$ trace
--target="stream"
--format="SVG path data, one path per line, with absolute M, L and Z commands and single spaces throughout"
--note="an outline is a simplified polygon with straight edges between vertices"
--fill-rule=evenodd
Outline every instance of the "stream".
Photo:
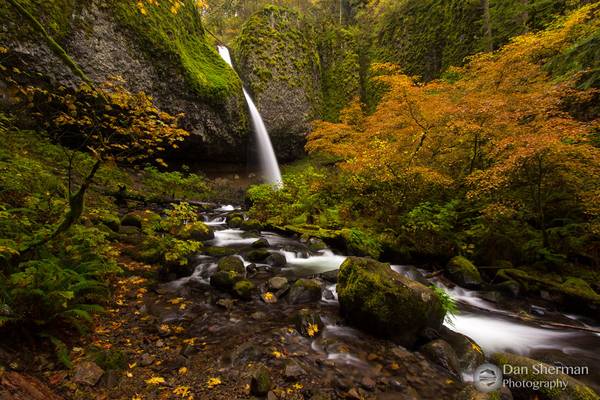
M 445 323 L 447 327 L 471 338 L 478 343 L 487 355 L 499 351 L 506 351 L 526 356 L 555 365 L 588 366 L 591 375 L 576 377 L 596 390 L 600 390 L 600 334 L 565 328 L 561 329 L 546 324 L 551 323 L 564 323 L 572 325 L 598 327 L 598 323 L 579 316 L 554 311 L 543 305 L 508 299 L 497 301 L 487 292 L 468 290 L 451 284 L 441 278 L 434 278 L 428 282 L 425 278 L 426 271 L 411 266 L 391 265 L 393 270 L 410 278 L 442 288 L 456 301 L 459 309 L 457 315 L 447 317 Z M 265 280 L 275 275 L 287 277 L 291 280 L 303 277 L 314 277 L 324 273 L 337 270 L 347 257 L 330 249 L 310 251 L 306 243 L 271 232 L 251 233 L 241 229 L 228 227 L 226 222 L 227 214 L 239 210 L 228 204 L 203 214 L 205 222 L 215 230 L 215 238 L 205 244 L 212 246 L 231 248 L 243 259 L 245 266 L 256 268 L 256 278 Z M 346 374 L 357 373 L 364 377 L 377 376 L 379 367 L 374 366 L 373 360 L 381 342 L 343 324 L 338 316 L 335 283 L 325 279 L 325 287 L 321 301 L 316 306 L 325 323 L 325 329 L 318 338 L 307 342 L 302 339 L 288 341 L 282 339 L 281 343 L 285 342 L 289 353 L 299 352 L 306 355 L 306 365 L 313 356 L 319 363 L 328 362 L 346 369 Z M 162 291 L 190 295 L 197 299 L 208 295 L 210 275 L 216 270 L 217 259 L 201 254 L 195 258 L 196 265 L 193 275 L 164 284 Z M 251 263 L 243 258 L 243 250 L 260 238 L 268 240 L 270 252 L 277 252 L 285 257 L 286 265 L 280 268 L 260 263 Z M 295 309 L 291 306 L 281 305 L 277 312 L 258 300 L 244 304 L 244 315 L 254 315 L 258 312 L 267 314 L 259 319 L 261 323 L 274 329 Z M 231 311 L 228 316 L 213 324 L 211 333 L 220 332 L 242 335 L 253 326 L 251 322 L 243 323 L 245 316 Z M 533 321 L 523 320 L 523 311 L 533 317 Z M 404 358 L 413 357 L 402 349 L 398 349 Z M 463 379 L 470 381 L 470 375 L 465 373 Z M 413 374 L 423 374 L 422 370 L 414 370 Z M 310 366 L 304 365 L 304 370 L 310 370 Z M 418 392 L 424 397 L 426 392 Z

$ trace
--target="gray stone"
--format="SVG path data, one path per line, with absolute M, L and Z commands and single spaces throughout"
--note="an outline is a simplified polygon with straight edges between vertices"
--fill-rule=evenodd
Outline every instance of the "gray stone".
M 73 381 L 77 383 L 93 386 L 96 385 L 104 373 L 104 370 L 95 363 L 91 361 L 82 361 L 75 366 L 74 373 Z

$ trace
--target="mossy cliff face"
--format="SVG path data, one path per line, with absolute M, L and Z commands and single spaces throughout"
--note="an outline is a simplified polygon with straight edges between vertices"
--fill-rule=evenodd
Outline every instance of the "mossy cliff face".
M 152 96 L 161 109 L 172 114 L 182 114 L 181 125 L 192 134 L 174 156 L 199 158 L 216 160 L 226 157 L 242 160 L 246 157 L 245 144 L 249 130 L 245 105 L 241 90 L 241 82 L 236 73 L 223 62 L 205 34 L 198 11 L 192 0 L 184 0 L 176 11 L 169 0 L 159 0 L 152 4 L 143 2 L 143 9 L 134 2 L 122 0 L 77 2 L 70 0 L 20 0 L 22 4 L 37 18 L 50 34 L 94 82 L 101 82 L 116 76 L 122 77 L 131 91 L 143 91 Z M 9 3 L 3 2 L 0 8 L 2 23 L 0 34 L 2 46 L 8 48 L 7 56 L 13 65 L 34 75 L 38 73 L 52 85 L 76 86 L 81 82 L 50 49 L 24 18 L 16 12 Z
M 273 6 L 268 6 L 252 16 L 244 25 L 239 36 L 234 43 L 234 55 L 236 66 L 253 97 L 268 129 L 277 155 L 280 160 L 289 160 L 300 157 L 304 152 L 305 135 L 309 129 L 309 121 L 318 116 L 321 105 L 320 78 L 320 66 L 313 29 L 302 15 L 290 9 Z

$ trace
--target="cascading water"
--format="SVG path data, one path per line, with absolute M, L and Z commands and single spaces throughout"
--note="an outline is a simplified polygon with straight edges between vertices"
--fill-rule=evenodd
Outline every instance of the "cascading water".
M 283 184 L 279 167 L 271 142 L 268 132 L 258 110 L 248 92 L 243 88 L 243 92 L 249 108 L 252 123 L 257 139 L 259 158 L 263 174 L 266 181 L 279 187 Z M 218 51 L 220 55 L 226 63 L 233 67 L 229 51 L 227 47 L 223 46 L 218 46 Z

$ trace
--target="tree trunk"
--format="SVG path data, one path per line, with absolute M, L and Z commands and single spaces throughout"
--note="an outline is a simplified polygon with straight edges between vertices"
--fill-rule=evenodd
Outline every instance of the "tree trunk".
M 484 47 L 487 50 L 492 51 L 493 49 L 492 26 L 491 25 L 490 0 L 480 0 L 481 5 L 483 14 L 483 28 L 482 26 L 483 31 Z

